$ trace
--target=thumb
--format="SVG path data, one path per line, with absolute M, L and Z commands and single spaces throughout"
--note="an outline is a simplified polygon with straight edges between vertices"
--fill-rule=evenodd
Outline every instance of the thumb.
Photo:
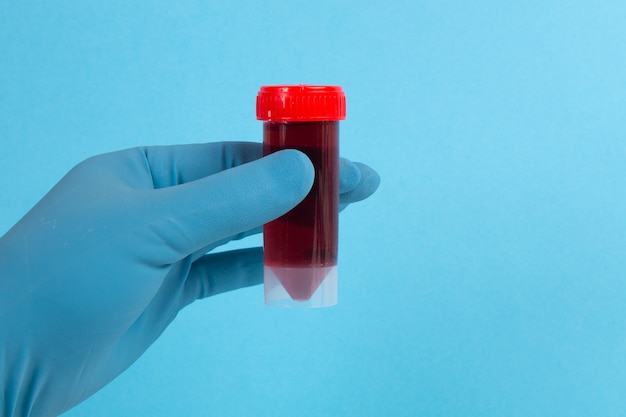
M 284 150 L 242 165 L 185 184 L 153 190 L 151 199 L 152 206 L 158 208 L 149 224 L 149 229 L 171 248 L 172 259 L 160 261 L 170 263 L 178 261 L 190 254 L 215 242 L 260 226 L 282 215 L 294 207 L 308 194 L 314 179 L 314 169 L 309 159 L 301 152 L 294 150 Z

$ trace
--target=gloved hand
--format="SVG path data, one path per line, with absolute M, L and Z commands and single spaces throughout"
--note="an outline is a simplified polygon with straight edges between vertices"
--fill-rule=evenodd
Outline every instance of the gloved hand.
M 157 338 L 182 308 L 197 299 L 262 282 L 262 249 L 258 248 L 213 254 L 205 254 L 223 243 L 261 231 L 261 225 L 285 213 L 305 197 L 312 184 L 314 172 L 310 161 L 299 151 L 286 150 L 261 158 L 263 145 L 255 143 L 214 143 L 196 145 L 138 148 L 96 156 L 76 166 L 22 219 L 0 239 L 0 411 L 3 416 L 56 416 L 77 404 L 98 390 L 131 365 Z M 345 205 L 369 196 L 378 186 L 378 175 L 367 166 L 341 160 L 341 204 Z

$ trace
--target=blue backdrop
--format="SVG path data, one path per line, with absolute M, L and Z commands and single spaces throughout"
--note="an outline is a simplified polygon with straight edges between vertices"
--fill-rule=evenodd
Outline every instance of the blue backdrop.
M 278 310 L 263 306 L 261 286 L 226 294 L 190 305 L 140 360 L 108 386 L 65 416 L 102 416 L 619 416 L 626 415 L 626 12 L 625 2 L 371 0 L 367 1 L 116 1 L 12 2 L 0 1 L 0 235 L 6 231 L 71 167 L 90 155 L 134 146 L 230 140 L 260 140 L 262 126 L 254 118 L 254 101 L 259 85 L 282 83 L 342 84 L 348 98 L 348 118 L 342 125 L 342 155 L 374 166 L 383 178 L 380 190 L 370 199 L 341 214 L 339 306 L 318 310 Z M 258 236 L 239 245 L 259 245 Z

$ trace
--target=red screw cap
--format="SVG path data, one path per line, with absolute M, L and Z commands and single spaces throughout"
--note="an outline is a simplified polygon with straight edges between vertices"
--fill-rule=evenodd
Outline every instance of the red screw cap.
M 278 86 L 265 86 L 261 87 L 256 99 L 256 116 L 258 120 L 283 122 L 302 121 L 325 121 L 344 120 L 346 116 L 346 100 L 345 95 L 341 87 L 335 86 L 291 85 L 282 85 Z

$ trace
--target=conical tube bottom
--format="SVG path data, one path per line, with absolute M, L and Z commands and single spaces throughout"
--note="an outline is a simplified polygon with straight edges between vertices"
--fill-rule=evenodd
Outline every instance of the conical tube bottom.
M 276 307 L 289 307 L 304 308 L 325 307 L 337 304 L 337 266 L 323 267 L 273 267 L 265 265 L 264 270 L 264 282 L 265 304 Z

